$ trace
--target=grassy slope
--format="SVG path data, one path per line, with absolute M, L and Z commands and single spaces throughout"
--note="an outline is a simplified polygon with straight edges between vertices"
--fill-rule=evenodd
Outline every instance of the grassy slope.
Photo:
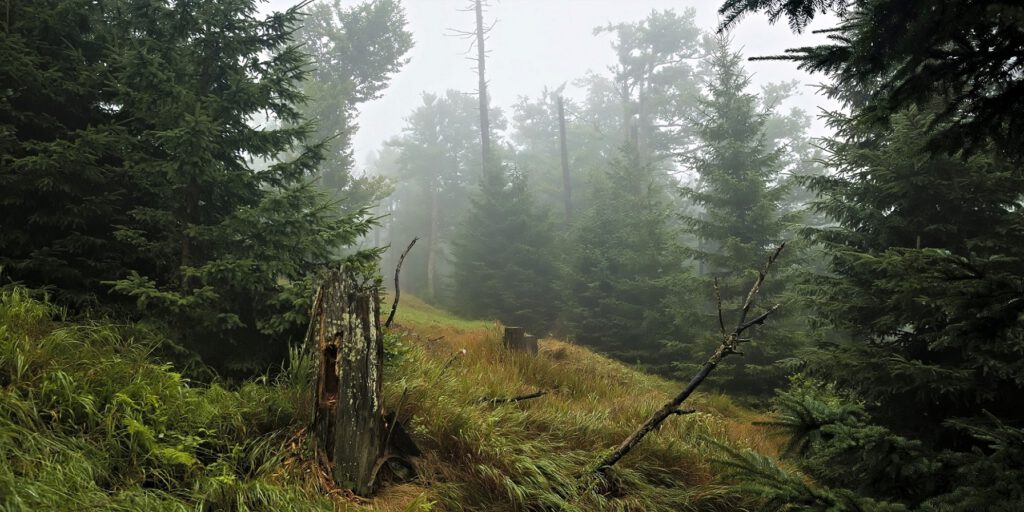
M 400 416 L 408 421 L 424 453 L 422 483 L 386 489 L 377 503 L 391 505 L 388 510 L 399 510 L 400 496 L 424 495 L 420 499 L 439 502 L 444 510 L 734 510 L 746 504 L 728 486 L 716 481 L 711 459 L 719 455 L 710 440 L 773 454 L 776 442 L 750 423 L 760 417 L 719 395 L 697 395 L 691 404 L 702 413 L 672 418 L 626 457 L 612 475 L 616 484 L 609 494 L 577 493 L 578 483 L 600 458 L 681 388 L 680 384 L 647 375 L 575 345 L 552 339 L 541 340 L 539 357 L 509 354 L 501 348 L 497 323 L 460 320 L 412 298 L 404 298 L 397 317 L 404 345 L 411 347 L 388 371 L 387 404 L 397 404 L 407 394 Z M 550 391 L 547 396 L 514 404 L 496 406 L 477 403 L 481 397 L 514 396 L 537 390 Z
M 418 461 L 421 477 L 414 483 L 387 486 L 373 501 L 354 500 L 329 491 L 311 463 L 303 427 L 309 422 L 312 361 L 296 351 L 289 366 L 273 383 L 262 379 L 232 390 L 187 382 L 165 365 L 154 364 L 148 350 L 159 337 L 137 327 L 106 324 L 72 324 L 61 321 L 59 311 L 28 298 L 23 291 L 0 291 L 0 510 L 377 510 L 381 511 L 428 510 L 733 510 L 750 505 L 729 486 L 717 481 L 709 460 L 716 455 L 711 440 L 773 453 L 773 444 L 749 422 L 757 417 L 719 396 L 697 396 L 693 404 L 703 413 L 671 419 L 616 467 L 608 493 L 580 492 L 580 482 L 594 463 L 677 389 L 679 385 L 642 374 L 579 347 L 554 340 L 543 340 L 539 357 L 512 355 L 501 349 L 497 324 L 459 320 L 406 296 L 398 314 L 397 355 L 387 368 L 386 404 L 398 411 L 425 455 Z M 550 392 L 539 399 L 499 406 L 479 404 L 480 397 L 515 395 L 540 389 Z

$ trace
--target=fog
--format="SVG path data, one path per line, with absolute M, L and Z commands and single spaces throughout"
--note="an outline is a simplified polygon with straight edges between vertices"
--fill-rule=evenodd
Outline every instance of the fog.
M 593 35 L 593 28 L 611 23 L 636 22 L 656 10 L 694 8 L 699 28 L 712 32 L 718 25 L 717 2 L 671 0 L 503 0 L 492 2 L 484 18 L 495 23 L 488 40 L 489 59 L 487 66 L 491 106 L 507 110 L 520 96 L 536 97 L 545 87 L 554 88 L 566 83 L 565 96 L 578 99 L 583 92 L 571 83 L 591 71 L 604 74 L 615 61 L 610 34 Z M 442 93 L 449 88 L 475 94 L 477 80 L 474 63 L 467 59 L 468 41 L 451 35 L 451 29 L 472 31 L 474 20 L 466 0 L 408 0 L 403 3 L 415 45 L 407 55 L 409 61 L 391 81 L 381 98 L 359 106 L 359 130 L 353 140 L 356 161 L 361 163 L 386 140 L 401 131 L 406 116 L 419 102 L 422 92 Z M 825 37 L 810 32 L 835 24 L 832 15 L 819 18 L 802 34 L 793 34 L 784 21 L 772 26 L 766 15 L 759 13 L 747 16 L 730 31 L 734 48 L 749 57 L 781 54 L 788 48 L 820 43 Z M 814 116 L 809 136 L 821 136 L 827 132 L 817 114 L 820 108 L 834 108 L 835 104 L 817 93 L 816 87 L 822 80 L 799 69 L 795 63 L 783 61 L 751 61 L 744 64 L 755 86 L 793 80 L 800 82 L 800 94 L 789 99 L 782 108 L 797 107 Z M 298 3 L 294 0 L 273 0 L 261 6 L 264 12 L 285 9 Z M 341 6 L 357 5 L 357 0 L 340 1 Z

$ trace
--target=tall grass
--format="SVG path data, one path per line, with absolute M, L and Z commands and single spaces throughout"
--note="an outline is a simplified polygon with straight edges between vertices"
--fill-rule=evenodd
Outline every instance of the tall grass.
M 159 340 L 156 334 L 128 326 L 107 323 L 69 324 L 61 322 L 61 312 L 50 305 L 31 299 L 24 289 L 0 290 L 0 511 L 144 510 L 149 511 L 335 510 L 335 504 L 301 479 L 281 470 L 290 451 L 284 443 L 309 417 L 309 401 L 306 396 L 309 368 L 292 365 L 276 386 L 252 381 L 232 391 L 217 385 L 197 386 L 166 366 L 150 361 L 150 352 Z
M 445 510 L 577 510 L 643 511 L 734 510 L 754 506 L 733 487 L 717 480 L 712 463 L 720 457 L 719 442 L 773 454 L 775 441 L 749 422 L 758 417 L 720 395 L 699 395 L 694 401 L 701 413 L 670 420 L 611 472 L 612 485 L 598 492 L 587 487 L 587 478 L 599 459 L 677 391 L 678 384 L 641 373 L 582 348 L 552 339 L 542 340 L 539 356 L 511 354 L 502 348 L 497 324 L 454 319 L 411 299 L 397 315 L 406 349 L 387 370 L 386 403 L 395 404 L 405 395 L 400 417 L 408 422 L 423 451 L 421 488 Z M 481 397 L 518 395 L 540 389 L 550 393 L 534 400 L 497 406 L 479 402 Z
M 392 512 L 439 511 L 659 511 L 756 509 L 737 487 L 718 480 L 711 462 L 719 455 L 715 443 L 773 453 L 773 442 L 749 422 L 757 416 L 721 396 L 697 396 L 695 404 L 701 413 L 669 420 L 610 472 L 612 484 L 595 491 L 587 478 L 595 463 L 673 393 L 679 385 L 643 374 L 574 345 L 543 339 L 539 356 L 510 354 L 501 348 L 498 324 L 457 319 L 404 296 L 398 327 L 387 339 L 386 404 L 397 411 L 422 451 L 416 481 L 385 486 L 374 500 L 354 500 L 325 487 L 313 464 L 305 428 L 310 422 L 315 363 L 308 351 L 292 348 L 290 359 L 273 380 L 266 377 L 231 388 L 194 383 L 152 356 L 160 334 L 135 326 L 100 322 L 72 324 L 64 320 L 62 312 L 16 288 L 0 291 L 0 511 L 297 511 L 370 510 Z M 481 398 L 524 394 L 541 388 L 549 393 L 538 399 L 502 405 L 482 403 Z

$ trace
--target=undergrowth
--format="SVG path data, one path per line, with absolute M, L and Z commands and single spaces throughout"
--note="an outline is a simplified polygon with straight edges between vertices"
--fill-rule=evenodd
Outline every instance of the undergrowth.
M 158 334 L 131 326 L 102 323 L 71 324 L 62 321 L 59 309 L 30 298 L 24 290 L 10 289 L 0 292 L 0 509 L 7 511 L 84 511 L 88 510 L 175 511 L 296 511 L 335 510 L 334 503 L 302 478 L 300 472 L 288 471 L 289 444 L 310 413 L 309 385 L 312 367 L 295 352 L 291 366 L 282 371 L 276 382 L 250 382 L 230 390 L 215 384 L 206 386 L 189 382 L 167 365 L 152 362 L 150 352 L 160 341 Z
M 15 288 L 0 292 L 0 511 L 144 510 L 149 511 L 299 511 L 328 510 L 423 511 L 656 511 L 756 509 L 734 484 L 717 479 L 714 463 L 721 444 L 773 455 L 776 443 L 750 422 L 759 417 L 719 395 L 694 397 L 697 414 L 670 419 L 610 472 L 610 483 L 596 487 L 587 477 L 597 461 L 674 392 L 679 385 L 643 374 L 574 345 L 543 339 L 539 356 L 514 355 L 501 348 L 499 325 L 456 319 L 410 298 L 403 298 L 398 327 L 389 337 L 385 404 L 397 412 L 424 454 L 416 460 L 419 476 L 411 482 L 385 485 L 373 500 L 355 500 L 330 491 L 312 464 L 305 428 L 310 422 L 314 363 L 304 351 L 295 348 L 288 364 L 273 379 L 263 378 L 232 387 L 189 381 L 167 364 L 157 363 L 152 353 L 162 341 L 158 333 L 129 324 L 65 322 L 61 311 Z M 481 398 L 514 396 L 538 390 L 548 392 L 540 398 L 502 405 L 483 404 Z

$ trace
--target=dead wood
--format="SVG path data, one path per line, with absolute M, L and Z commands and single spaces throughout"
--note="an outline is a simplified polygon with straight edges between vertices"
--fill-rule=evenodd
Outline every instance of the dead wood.
M 401 268 L 405 258 L 418 240 L 418 237 L 414 237 L 401 255 L 396 266 L 394 281 L 394 292 L 395 294 L 392 306 L 389 314 L 384 324 L 384 328 L 390 328 L 395 316 L 399 302 L 400 295 L 399 278 Z
M 680 409 L 680 405 L 693 393 L 726 356 L 740 353 L 739 344 L 751 340 L 740 338 L 744 331 L 753 326 L 761 324 L 777 309 L 777 304 L 748 322 L 747 317 L 768 272 L 785 246 L 784 242 L 771 255 L 747 294 L 735 327 L 732 332 L 727 333 L 722 318 L 720 293 L 716 282 L 715 291 L 718 304 L 722 340 L 719 346 L 679 394 L 654 413 L 632 433 L 610 454 L 599 463 L 593 472 L 598 476 L 603 476 L 605 472 L 632 450 L 642 439 L 670 416 L 690 413 L 694 411 Z
M 547 394 L 547 391 L 539 390 L 532 393 L 510 397 L 497 397 L 493 398 L 489 397 L 484 397 L 478 400 L 479 403 L 483 403 L 495 405 L 518 402 L 538 398 Z

